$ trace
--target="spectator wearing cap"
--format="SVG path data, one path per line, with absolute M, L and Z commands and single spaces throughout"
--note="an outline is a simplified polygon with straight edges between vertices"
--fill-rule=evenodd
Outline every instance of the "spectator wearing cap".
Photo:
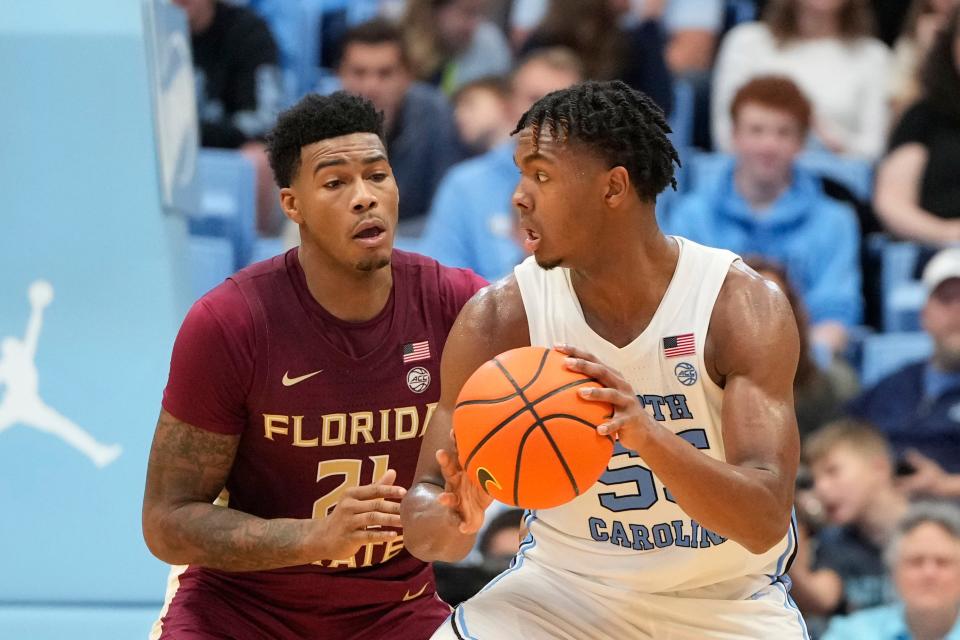
M 929 503 L 915 504 L 899 525 L 895 535 L 886 548 L 886 558 L 901 602 L 864 610 L 847 617 L 834 618 L 822 640 L 960 640 L 960 523 L 960 512 L 955 505 Z
M 876 424 L 888 437 L 897 455 L 906 459 L 917 473 L 906 481 L 915 492 L 960 495 L 960 472 L 960 246 L 938 252 L 924 269 L 922 281 L 928 293 L 921 315 L 922 327 L 933 340 L 933 356 L 906 366 L 885 378 L 853 400 L 848 407 L 848 413 Z

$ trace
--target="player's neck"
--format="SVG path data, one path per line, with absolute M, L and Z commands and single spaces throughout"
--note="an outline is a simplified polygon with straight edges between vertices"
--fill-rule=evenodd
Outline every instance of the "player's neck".
M 370 271 L 362 271 L 355 268 L 347 268 L 335 263 L 320 251 L 308 243 L 303 243 L 299 249 L 298 256 L 310 294 L 325 310 L 335 317 L 348 322 L 364 322 L 375 317 L 382 311 L 388 300 L 393 285 L 392 270 L 390 266 Z
M 646 328 L 660 304 L 674 274 L 679 258 L 679 246 L 677 241 L 665 237 L 657 227 L 652 214 L 644 212 L 643 219 L 649 219 L 629 229 L 608 227 L 595 245 L 602 248 L 594 262 L 571 270 L 571 280 L 587 322 L 597 334 L 619 347 L 627 345 Z

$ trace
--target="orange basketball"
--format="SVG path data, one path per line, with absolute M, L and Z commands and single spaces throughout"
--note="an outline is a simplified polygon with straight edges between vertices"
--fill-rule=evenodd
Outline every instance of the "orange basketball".
M 587 401 L 579 397 L 578 390 L 584 387 L 600 387 L 593 379 L 566 369 L 563 364 L 565 356 L 556 351 L 539 347 L 525 347 L 508 351 L 485 363 L 472 374 L 461 390 L 453 416 L 453 426 L 460 462 L 467 475 L 490 495 L 501 502 L 530 509 L 550 508 L 568 502 L 593 485 L 604 471 L 613 453 L 613 439 L 597 434 L 596 429 L 612 412 L 610 404 Z

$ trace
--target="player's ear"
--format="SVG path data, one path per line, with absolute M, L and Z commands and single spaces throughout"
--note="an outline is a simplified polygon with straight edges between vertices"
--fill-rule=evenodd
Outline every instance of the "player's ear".
M 299 210 L 299 204 L 297 199 L 291 188 L 287 187 L 280 189 L 279 195 L 281 207 L 286 217 L 298 225 L 303 224 L 303 217 Z
M 616 166 L 607 171 L 606 190 L 604 198 L 608 207 L 615 208 L 621 205 L 628 195 L 630 188 L 630 179 L 629 174 L 623 166 Z

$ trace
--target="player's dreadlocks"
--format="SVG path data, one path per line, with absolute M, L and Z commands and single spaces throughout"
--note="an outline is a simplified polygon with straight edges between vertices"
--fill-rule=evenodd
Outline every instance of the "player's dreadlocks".
M 277 185 L 282 188 L 289 187 L 300 168 L 301 147 L 326 139 L 356 133 L 374 133 L 383 139 L 383 117 L 368 100 L 342 91 L 338 91 L 328 96 L 308 94 L 293 106 L 280 114 L 274 129 L 267 135 L 267 148 L 269 160 Z
M 673 164 L 680 165 L 678 153 L 666 135 L 671 132 L 663 112 L 650 98 L 620 81 L 601 82 L 588 81 L 548 94 L 535 103 L 520 119 L 513 134 L 530 126 L 536 143 L 545 127 L 551 136 L 565 143 L 572 141 L 588 149 L 609 163 L 610 167 L 623 166 L 628 172 L 635 189 L 643 200 L 652 201 L 668 186 L 677 187 Z

